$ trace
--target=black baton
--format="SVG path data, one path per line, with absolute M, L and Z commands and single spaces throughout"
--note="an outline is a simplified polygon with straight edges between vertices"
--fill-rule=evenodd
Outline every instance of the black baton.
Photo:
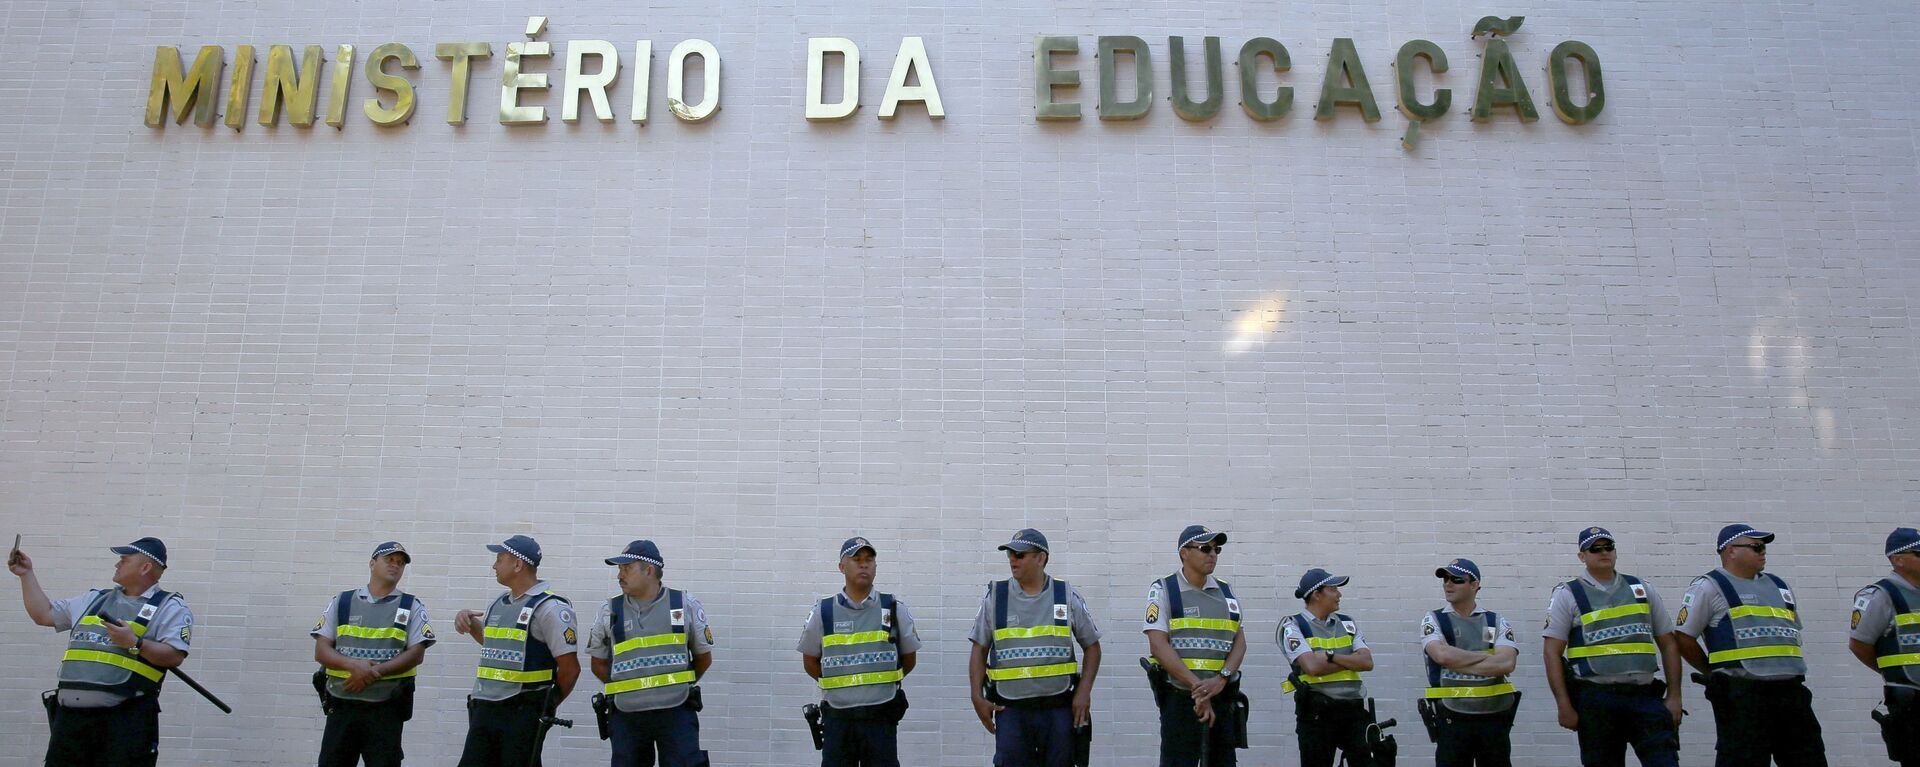
M 203 697 L 218 708 L 224 713 L 232 714 L 231 707 L 214 694 L 184 672 L 177 668 L 169 668 L 168 671 Z

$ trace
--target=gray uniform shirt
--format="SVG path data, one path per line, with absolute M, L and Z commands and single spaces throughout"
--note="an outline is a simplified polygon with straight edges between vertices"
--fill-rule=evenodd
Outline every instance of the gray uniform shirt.
M 1573 595 L 1562 581 L 1552 593 L 1546 624 L 1540 636 L 1566 641 L 1579 626 L 1579 609 Z M 1650 618 L 1655 639 L 1676 630 L 1672 619 L 1656 589 L 1643 579 L 1641 583 L 1645 588 L 1651 614 Z M 1588 682 L 1603 684 L 1650 684 L 1659 676 L 1659 672 L 1626 674 L 1598 675 L 1587 678 Z M 1594 588 L 1609 589 L 1619 582 L 1619 578 L 1604 584 L 1593 578 L 1589 573 L 1582 571 L 1578 578 Z
M 540 604 L 534 613 L 528 629 L 530 636 L 544 643 L 555 657 L 576 653 L 578 648 L 577 619 L 572 607 L 557 599 L 548 599 Z M 536 583 L 525 593 L 540 593 L 549 591 L 553 586 L 545 580 Z M 513 597 L 511 591 L 503 593 L 509 598 Z
M 690 593 L 683 592 L 683 607 L 688 617 L 686 626 L 693 655 L 710 655 L 715 644 L 711 628 L 701 602 Z M 595 623 L 591 627 L 584 653 L 590 657 L 612 661 L 611 621 L 611 603 L 602 601 Z M 663 586 L 656 598 L 644 603 L 631 597 L 621 596 L 625 601 L 624 609 L 631 615 L 640 615 L 654 608 L 664 606 L 668 588 Z
M 1069 627 L 1075 640 L 1083 649 L 1100 641 L 1101 631 L 1092 617 L 1080 593 L 1070 583 L 1068 587 Z M 990 584 L 981 601 L 974 623 L 970 639 L 974 644 L 984 647 L 990 646 L 994 630 L 994 610 L 993 589 Z M 1043 601 L 1052 605 L 1052 591 L 1054 579 L 1048 575 L 1039 594 L 1027 595 L 1016 582 L 1010 583 L 1009 594 L 1010 612 L 1015 612 L 1014 604 L 1030 604 Z
M 1895 607 L 1886 592 L 1876 584 L 1867 586 L 1856 593 L 1853 605 L 1853 622 L 1849 635 L 1851 639 L 1870 645 L 1875 644 L 1881 637 L 1894 630 Z M 1905 583 L 1911 588 L 1920 589 L 1920 584 L 1915 584 L 1894 571 L 1889 571 L 1887 578 L 1896 583 Z M 1920 686 L 1882 681 L 1888 686 L 1920 688 Z M 1908 605 L 1915 609 L 1920 609 L 1920 605 Z
M 152 620 L 146 622 L 148 629 L 141 639 L 163 643 L 185 653 L 190 652 L 190 639 L 194 616 L 183 598 L 173 598 L 165 601 L 157 610 Z M 51 602 L 51 616 L 55 632 L 70 632 L 102 590 L 91 590 L 85 594 Z M 111 706 L 125 700 L 126 696 L 99 690 L 83 690 L 70 689 L 58 691 L 60 705 L 77 708 L 90 708 Z M 140 594 L 141 599 L 149 599 L 160 589 L 157 585 Z M 120 591 L 120 587 L 116 586 L 111 591 Z
M 896 595 L 894 616 L 899 640 L 899 653 L 903 655 L 916 653 L 922 646 L 913 618 L 904 603 Z M 797 646 L 798 652 L 810 657 L 820 657 L 822 653 L 822 632 L 818 601 L 813 606 Z M 878 593 L 876 589 L 861 603 L 853 604 L 842 591 L 837 596 L 836 611 L 846 609 L 863 610 L 878 607 Z
M 1682 606 L 1675 620 L 1675 629 L 1698 640 L 1710 627 L 1717 626 L 1726 619 L 1730 608 L 1724 594 L 1711 578 L 1703 576 L 1695 579 L 1683 596 Z M 1737 585 L 1743 582 L 1758 584 L 1757 588 L 1763 588 L 1771 591 L 1776 589 L 1775 584 L 1763 574 L 1751 579 L 1742 579 L 1722 569 L 1717 569 Z M 1748 679 L 1762 678 L 1742 667 L 1716 669 L 1710 673 Z
M 410 649 L 415 646 L 423 644 L 431 646 L 436 640 L 428 615 L 426 605 L 416 595 L 412 614 L 409 619 L 406 648 Z M 336 594 L 334 599 L 329 599 L 325 608 L 314 629 L 309 632 L 311 636 L 335 639 L 337 632 Z M 367 589 L 363 587 L 355 590 L 354 597 L 360 602 L 371 604 L 376 602 Z M 399 591 L 395 591 L 389 598 L 397 599 Z

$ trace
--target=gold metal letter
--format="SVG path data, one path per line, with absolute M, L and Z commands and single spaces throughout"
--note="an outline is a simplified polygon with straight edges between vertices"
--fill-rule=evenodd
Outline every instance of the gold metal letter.
M 1520 120 L 1525 123 L 1537 120 L 1538 115 L 1505 39 L 1492 38 L 1488 40 L 1483 58 L 1475 105 L 1470 113 L 1473 122 L 1488 122 L 1494 108 L 1513 106 Z M 1503 88 L 1494 85 L 1496 78 L 1506 84 Z
M 416 107 L 416 100 L 413 86 L 403 75 L 389 74 L 384 68 L 388 60 L 398 59 L 403 69 L 418 69 L 418 63 L 414 53 L 405 45 L 398 43 L 386 43 L 373 48 L 366 67 L 366 75 L 369 82 L 376 90 L 376 96 L 363 101 L 363 111 L 377 126 L 388 127 L 409 121 Z M 395 94 L 394 106 L 390 109 L 383 107 L 378 96 L 379 91 L 389 91 Z
M 1098 38 L 1098 60 L 1100 97 L 1099 116 L 1101 120 L 1133 120 L 1144 116 L 1149 111 L 1153 96 L 1153 78 L 1150 52 L 1144 40 L 1136 36 L 1102 36 Z M 1135 97 L 1123 102 L 1118 99 L 1117 55 L 1121 52 L 1131 53 L 1133 59 L 1135 74 Z
M 468 93 L 472 58 L 491 58 L 491 45 L 485 42 L 470 42 L 466 43 L 436 43 L 436 58 L 452 62 L 452 79 L 449 95 L 447 123 L 451 125 L 463 125 L 466 121 Z
M 672 49 L 669 58 L 668 83 L 668 108 L 676 117 L 686 122 L 701 122 L 711 118 L 720 107 L 720 59 L 718 51 L 710 42 L 699 39 L 690 39 L 681 42 Z M 690 105 L 685 103 L 684 79 L 686 59 L 695 55 L 701 56 L 703 64 L 703 87 L 702 102 Z
M 1335 106 L 1358 106 L 1365 121 L 1370 123 L 1380 121 L 1380 114 L 1362 65 L 1351 38 L 1335 38 L 1330 52 L 1329 67 L 1323 79 L 1321 95 L 1316 111 L 1315 120 L 1333 120 Z M 1352 85 L 1342 85 L 1350 81 Z
M 331 78 L 329 99 L 325 123 L 339 130 L 344 122 L 344 114 L 354 67 L 355 45 L 339 45 Z
M 229 85 L 224 121 L 227 126 L 237 131 L 242 130 L 246 122 L 245 116 L 251 88 L 251 80 L 254 62 L 254 46 L 243 44 L 236 47 L 235 65 Z
M 581 92 L 585 91 L 591 100 L 595 118 L 602 122 L 611 122 L 613 118 L 605 89 L 616 80 L 620 65 L 617 51 L 610 42 L 600 40 L 568 41 L 567 50 L 568 61 L 563 90 L 563 121 L 571 123 L 579 120 L 579 103 Z M 600 58 L 600 69 L 593 75 L 584 74 L 584 60 L 588 55 Z
M 904 37 L 895 59 L 878 116 L 882 120 L 894 120 L 899 103 L 903 101 L 916 101 L 924 103 L 929 119 L 943 119 L 945 115 L 934 76 L 922 38 L 917 36 Z M 920 85 L 908 86 L 907 79 L 916 74 Z
M 633 99 L 630 118 L 633 123 L 644 125 L 648 118 L 649 85 L 651 70 L 651 56 L 652 46 L 649 40 L 636 41 L 635 50 L 636 71 L 633 81 Z
M 197 125 L 204 128 L 213 124 L 217 99 L 214 93 L 224 64 L 224 49 L 218 46 L 202 46 L 187 74 L 182 74 L 178 48 L 173 46 L 157 46 L 144 121 L 148 127 L 161 127 L 165 119 L 167 103 L 171 103 L 176 124 L 183 124 L 190 110 Z
M 311 127 L 314 121 L 323 54 L 320 45 L 306 46 L 299 73 L 295 74 L 292 48 L 288 45 L 272 45 L 269 50 L 257 121 L 263 126 L 273 126 L 278 121 L 281 101 L 285 99 L 288 122 L 299 127 Z
M 1206 66 L 1207 96 L 1203 101 L 1194 102 L 1189 99 L 1183 37 L 1175 36 L 1169 37 L 1173 105 L 1176 112 L 1181 118 L 1190 121 L 1204 121 L 1217 115 L 1223 102 L 1224 96 L 1222 81 L 1223 75 L 1222 55 L 1219 37 L 1208 36 L 1203 39 Z
M 1077 54 L 1079 41 L 1074 36 L 1035 36 L 1034 50 L 1035 98 L 1036 119 L 1043 121 L 1079 120 L 1081 116 L 1078 102 L 1056 102 L 1053 98 L 1054 87 L 1077 88 L 1081 82 L 1078 69 L 1058 70 L 1052 69 L 1052 57 L 1054 53 Z
M 1295 94 L 1291 86 L 1279 86 L 1272 101 L 1260 100 L 1257 88 L 1258 63 L 1260 56 L 1268 56 L 1272 62 L 1272 68 L 1276 75 L 1290 70 L 1290 57 L 1286 48 L 1278 41 L 1265 37 L 1259 37 L 1247 41 L 1240 50 L 1238 62 L 1241 85 L 1241 102 L 1243 109 L 1249 116 L 1258 121 L 1272 121 L 1280 119 L 1289 110 Z
M 1548 65 L 1551 84 L 1551 105 L 1558 117 L 1568 124 L 1575 125 L 1586 124 L 1598 116 L 1604 107 L 1605 98 L 1601 67 L 1597 53 L 1587 44 L 1577 41 L 1565 41 L 1557 46 L 1550 55 Z M 1587 103 L 1583 106 L 1573 105 L 1565 65 L 1567 58 L 1577 59 L 1582 65 L 1587 94 Z
M 857 45 L 848 38 L 833 37 L 829 38 L 808 38 L 805 118 L 811 121 L 829 121 L 845 119 L 855 113 L 858 107 L 860 55 Z M 842 93 L 840 101 L 830 104 L 824 103 L 824 75 L 826 55 L 837 52 L 842 58 Z
M 519 106 L 517 93 L 521 90 L 545 90 L 550 86 L 546 73 L 522 74 L 523 61 L 530 57 L 551 57 L 551 45 L 546 42 L 514 42 L 507 45 L 506 61 L 503 70 L 499 118 L 503 125 L 543 124 L 547 119 L 544 106 Z M 544 31 L 546 17 L 530 17 L 526 34 L 530 39 Z

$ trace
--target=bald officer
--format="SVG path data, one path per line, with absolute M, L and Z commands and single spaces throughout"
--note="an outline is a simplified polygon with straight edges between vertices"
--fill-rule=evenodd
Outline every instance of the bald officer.
M 1296 693 L 1296 728 L 1303 767 L 1332 767 L 1337 749 L 1350 767 L 1373 767 L 1376 763 L 1366 735 L 1375 720 L 1361 675 L 1374 667 L 1371 651 L 1352 617 L 1341 612 L 1342 588 L 1350 582 L 1350 577 L 1334 575 L 1318 567 L 1305 572 L 1294 594 L 1304 602 L 1304 609 L 1282 622 L 1276 636 L 1294 671 L 1282 690 Z M 1294 681 L 1301 683 L 1296 691 Z
M 707 754 L 700 748 L 698 711 L 702 708 L 695 684 L 712 665 L 713 635 L 701 603 L 691 593 L 663 587 L 664 557 L 652 540 L 635 540 L 605 563 L 617 567 L 616 577 L 622 593 L 602 604 L 586 648 L 593 674 L 605 684 L 603 694 L 614 703 L 607 719 L 612 749 L 612 767 L 650 767 L 657 762 L 664 767 L 700 767 L 707 764 Z
M 1150 584 L 1144 628 L 1155 669 L 1166 676 L 1163 684 L 1151 672 L 1160 716 L 1160 767 L 1191 767 L 1197 763 L 1204 745 L 1208 766 L 1227 767 L 1237 764 L 1236 746 L 1242 734 L 1233 706 L 1239 698 L 1228 691 L 1247 653 L 1240 606 L 1228 582 L 1213 577 L 1228 534 L 1195 524 L 1181 531 L 1176 542 L 1182 569 Z
M 1588 527 L 1577 533 L 1578 556 L 1586 570 L 1577 578 L 1557 586 L 1551 597 L 1547 622 L 1543 632 L 1543 656 L 1548 684 L 1557 702 L 1559 726 L 1577 731 L 1583 767 L 1622 767 L 1629 744 L 1643 766 L 1676 767 L 1678 763 L 1678 727 L 1681 717 L 1680 658 L 1675 642 L 1671 617 L 1653 586 L 1616 570 L 1617 548 L 1613 534 L 1601 527 Z
M 424 602 L 397 587 L 412 559 L 402 544 L 391 540 L 377 545 L 369 561 L 369 580 L 365 587 L 342 592 L 330 601 L 310 635 L 315 639 L 314 659 L 323 667 L 328 708 L 318 767 L 354 767 L 363 760 L 368 767 L 390 767 L 403 764 L 403 724 L 412 717 L 416 673 L 427 649 L 435 640 Z
M 507 589 L 484 611 L 463 609 L 455 616 L 456 629 L 483 647 L 469 704 L 469 727 L 459 767 L 519 767 L 530 763 L 537 766 L 545 729 L 541 719 L 551 714 L 570 693 L 579 674 L 577 651 L 578 634 L 575 615 L 568 600 L 552 593 L 551 585 L 537 575 L 542 556 L 539 544 L 532 537 L 516 535 L 486 548 L 496 554 L 493 566 L 496 581 Z
M 898 767 L 897 726 L 908 706 L 900 683 L 914 668 L 921 643 L 909 611 L 891 594 L 874 591 L 878 554 L 867 538 L 853 537 L 840 544 L 838 566 L 845 584 L 838 594 L 819 600 L 810 614 L 798 645 L 806 673 L 818 681 L 823 694 L 824 744 L 822 751 L 822 767 Z
M 1515 670 L 1519 651 L 1513 630 L 1504 617 L 1480 607 L 1476 599 L 1481 587 L 1481 570 L 1471 559 L 1455 558 L 1436 570 L 1448 606 L 1428 613 L 1422 618 L 1420 639 L 1428 675 L 1428 687 L 1424 696 L 1434 721 L 1436 740 L 1436 767 L 1511 767 L 1510 734 L 1520 694 L 1506 677 Z
M 1896 528 L 1886 539 L 1885 552 L 1892 569 L 1887 576 L 1855 593 L 1848 649 L 1864 665 L 1882 676 L 1887 713 L 1881 717 L 1881 729 L 1890 757 L 1904 767 L 1920 767 L 1920 530 L 1906 527 Z
M 178 667 L 187 657 L 194 618 L 182 596 L 156 587 L 168 566 L 167 547 L 158 538 L 146 537 L 110 550 L 118 556 L 111 587 L 52 602 L 38 582 L 31 558 L 17 549 L 9 553 L 9 570 L 20 578 L 26 611 L 33 623 L 71 634 L 60 668 L 57 697 L 45 764 L 51 767 L 153 765 L 157 759 L 159 695 L 166 669 Z
M 1801 644 L 1801 624 L 1793 591 L 1781 577 L 1765 571 L 1767 547 L 1776 536 L 1742 523 L 1724 526 L 1715 539 L 1721 566 L 1692 582 L 1676 618 L 1678 650 L 1692 666 L 1708 675 L 1707 696 L 1715 714 L 1717 767 L 1776 764 L 1782 767 L 1825 767 L 1827 763 L 1821 729 L 1811 705 L 1811 694 L 1804 683 L 1807 671 Z
M 1088 722 L 1093 684 L 1101 661 L 1100 632 L 1078 590 L 1046 573 L 1051 554 L 1045 535 L 1031 528 L 1018 531 L 998 549 L 1006 552 L 1011 578 L 990 583 L 974 620 L 969 672 L 974 709 L 988 731 L 996 734 L 995 767 L 1070 767 L 1075 757 L 1073 729 Z M 1075 662 L 1076 644 L 1086 656 L 1083 665 Z

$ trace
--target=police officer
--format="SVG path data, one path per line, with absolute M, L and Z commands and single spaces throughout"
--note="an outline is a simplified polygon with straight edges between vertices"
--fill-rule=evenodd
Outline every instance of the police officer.
M 1236 679 L 1246 651 L 1240 606 L 1228 583 L 1213 576 L 1228 534 L 1195 524 L 1182 530 L 1176 542 L 1182 569 L 1150 584 L 1144 626 L 1154 666 L 1166 675 L 1163 683 L 1155 676 L 1155 693 L 1160 715 L 1160 767 L 1192 767 L 1204 748 L 1208 764 L 1214 767 L 1237 765 L 1236 745 L 1242 735 L 1228 688 Z
M 1778 576 L 1765 572 L 1767 546 L 1776 536 L 1744 524 L 1725 526 L 1715 538 L 1721 566 L 1693 582 L 1676 617 L 1678 648 L 1689 664 L 1708 675 L 1707 697 L 1715 713 L 1717 767 L 1777 764 L 1783 767 L 1825 767 L 1827 763 L 1820 727 L 1811 705 L 1811 694 L 1804 684 L 1807 667 L 1802 654 L 1801 625 L 1792 589 Z
M 110 550 L 119 556 L 112 579 L 115 586 L 52 602 L 37 580 L 32 560 L 17 548 L 9 554 L 8 569 L 20 579 L 26 612 L 34 623 L 71 634 L 59 671 L 57 700 L 51 702 L 52 730 L 45 758 L 47 767 L 70 767 L 90 765 L 154 765 L 157 758 L 159 694 L 166 670 L 181 665 L 189 652 L 193 616 L 182 596 L 156 587 L 168 565 L 166 545 L 157 538 L 145 537 Z
M 1630 744 L 1642 765 L 1649 767 L 1675 767 L 1678 762 L 1678 727 L 1681 717 L 1680 659 L 1675 643 L 1671 618 L 1656 590 L 1636 577 L 1616 572 L 1617 548 L 1613 534 L 1601 526 L 1582 529 L 1575 537 L 1585 571 L 1577 578 L 1558 585 L 1552 595 L 1543 635 L 1543 657 L 1547 680 L 1556 701 L 1559 725 L 1577 732 L 1583 767 L 1621 767 Z
M 1887 713 L 1879 718 L 1890 757 L 1904 767 L 1920 767 L 1920 530 L 1904 527 L 1895 529 L 1887 538 L 1885 551 L 1893 570 L 1887 576 L 1855 593 L 1849 649 L 1862 664 L 1882 675 Z
M 493 569 L 497 582 L 508 589 L 485 610 L 462 610 L 455 616 L 456 630 L 483 646 L 469 705 L 469 727 L 459 767 L 516 767 L 537 763 L 547 724 L 543 723 L 570 693 L 579 674 L 576 619 L 569 600 L 552 593 L 550 584 L 537 576 L 542 557 L 539 544 L 529 536 L 516 535 L 486 548 L 496 554 Z
M 1304 609 L 1281 622 L 1276 637 L 1294 671 L 1282 691 L 1296 694 L 1296 728 L 1303 767 L 1329 767 L 1334 764 L 1336 750 L 1344 754 L 1349 767 L 1373 767 L 1375 759 L 1366 741 L 1367 727 L 1374 723 L 1361 675 L 1374 667 L 1371 652 L 1353 618 L 1339 611 L 1342 598 L 1341 588 L 1349 583 L 1350 577 L 1333 575 L 1325 569 L 1313 568 L 1303 574 L 1294 596 L 1304 601 Z
M 1510 734 L 1519 694 L 1506 676 L 1514 671 L 1519 651 L 1513 630 L 1505 618 L 1477 606 L 1477 596 L 1481 588 L 1481 570 L 1472 560 L 1457 557 L 1436 570 L 1448 606 L 1424 615 L 1421 625 L 1421 640 L 1428 677 L 1425 699 L 1433 718 L 1437 745 L 1436 767 L 1510 767 Z
M 701 706 L 695 684 L 712 664 L 713 635 L 701 604 L 692 594 L 662 586 L 664 559 L 655 543 L 638 539 L 605 562 L 618 568 L 616 577 L 622 593 L 603 603 L 585 649 L 594 675 L 605 684 L 604 695 L 613 703 L 608 715 L 613 767 L 650 767 L 657 762 L 665 767 L 699 767 L 707 763 L 706 753 L 700 748 L 698 712 Z
M 1074 763 L 1074 729 L 1088 722 L 1092 687 L 1101 661 L 1100 634 L 1079 591 L 1045 573 L 1051 554 L 1046 537 L 1035 529 L 1022 529 L 998 549 L 1006 552 L 1011 578 L 990 583 L 974 620 L 969 675 L 974 709 L 987 730 L 996 735 L 995 767 L 1068 767 Z M 1084 664 L 1075 664 L 1075 644 L 1084 650 Z
M 897 726 L 908 705 L 900 683 L 914 668 L 921 643 L 908 610 L 893 594 L 875 592 L 876 550 L 864 536 L 847 539 L 839 548 L 839 568 L 845 583 L 840 593 L 821 599 L 810 614 L 798 644 L 806 674 L 818 680 L 823 696 L 824 739 L 822 767 L 898 767 Z
M 369 579 L 366 587 L 338 593 L 329 603 L 310 635 L 315 639 L 314 659 L 323 667 L 327 714 L 318 767 L 354 767 L 364 758 L 367 767 L 389 767 L 403 763 L 402 728 L 412 714 L 415 677 L 426 650 L 435 640 L 424 603 L 411 594 L 396 589 L 412 557 L 400 543 L 391 540 L 377 545 L 369 561 Z

